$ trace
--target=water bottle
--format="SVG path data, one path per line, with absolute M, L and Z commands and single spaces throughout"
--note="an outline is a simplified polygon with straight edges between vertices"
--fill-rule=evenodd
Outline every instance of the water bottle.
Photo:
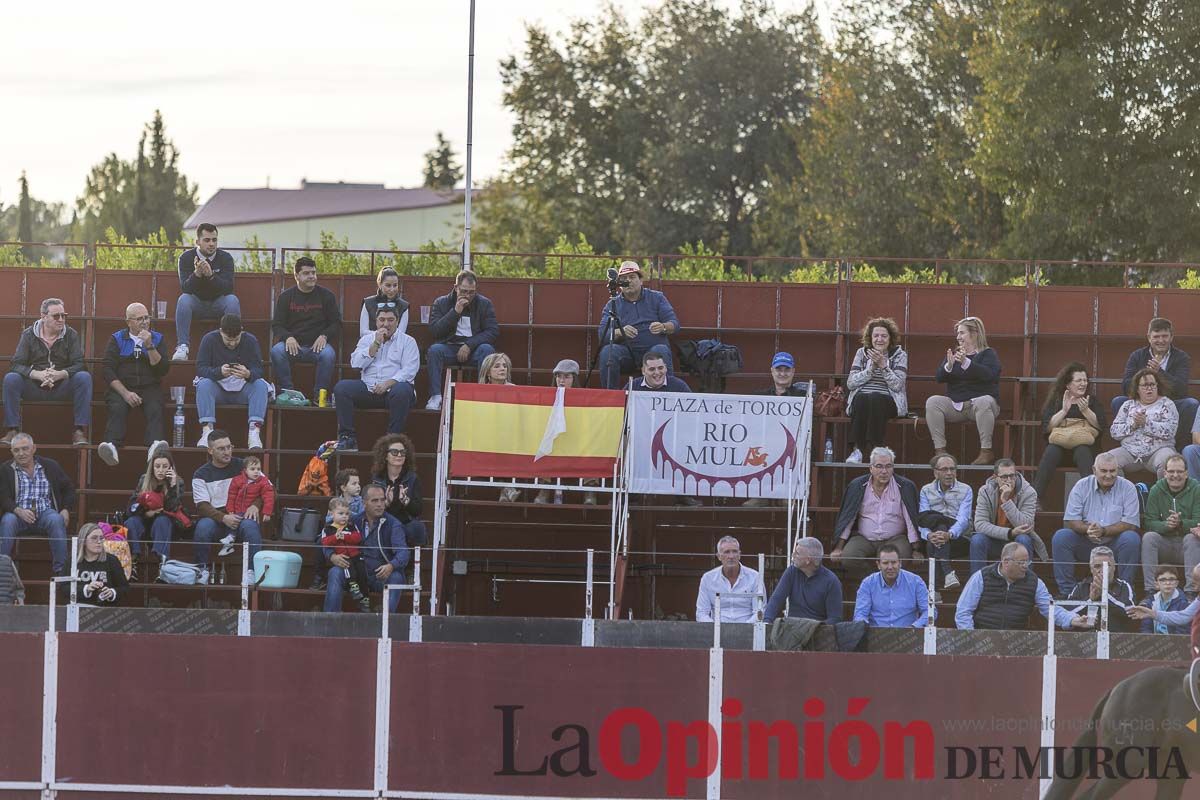
M 825 443 L 823 460 L 826 462 L 832 462 L 834 459 L 833 443 L 831 438 L 827 438 Z
M 184 447 L 185 424 L 185 419 L 183 407 L 182 403 L 177 403 L 175 407 L 173 422 L 173 447 L 180 448 Z

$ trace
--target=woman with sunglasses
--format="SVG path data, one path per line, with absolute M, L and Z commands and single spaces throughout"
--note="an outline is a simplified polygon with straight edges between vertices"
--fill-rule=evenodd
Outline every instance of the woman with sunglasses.
M 419 481 L 415 468 L 415 451 L 411 440 L 405 434 L 387 434 L 378 439 L 373 448 L 372 481 L 386 488 L 388 503 L 386 511 L 403 524 L 408 546 L 424 545 L 428 539 L 426 526 L 420 516 L 423 507 Z
M 398 333 L 406 333 L 409 320 L 409 304 L 400 297 L 400 276 L 392 267 L 383 267 L 377 275 L 377 293 L 364 299 L 361 307 L 359 323 L 359 339 L 376 329 L 376 314 L 380 302 L 395 302 L 399 321 L 397 329 Z
M 994 463 L 993 432 L 996 418 L 999 413 L 999 378 L 1002 371 L 1002 365 L 995 351 L 988 346 L 984 324 L 978 317 L 966 317 L 955 324 L 956 347 L 947 349 L 944 362 L 939 365 L 936 376 L 938 382 L 946 384 L 946 394 L 930 396 L 926 402 L 926 418 L 936 455 L 947 454 L 946 422 L 972 422 L 977 426 L 980 442 L 980 452 L 972 465 L 985 465 Z

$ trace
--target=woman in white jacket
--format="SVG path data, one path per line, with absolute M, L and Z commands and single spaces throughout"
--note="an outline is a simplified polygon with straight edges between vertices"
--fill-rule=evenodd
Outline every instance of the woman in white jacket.
M 862 463 L 862 453 L 870 453 L 873 448 L 885 445 L 884 437 L 887 421 L 893 418 L 906 416 L 908 412 L 906 389 L 908 355 L 900 345 L 900 335 L 896 324 L 891 318 L 875 318 L 868 321 L 862 332 L 862 345 L 855 355 L 845 384 L 850 391 L 847 404 L 850 421 L 850 442 L 852 450 L 846 462 Z

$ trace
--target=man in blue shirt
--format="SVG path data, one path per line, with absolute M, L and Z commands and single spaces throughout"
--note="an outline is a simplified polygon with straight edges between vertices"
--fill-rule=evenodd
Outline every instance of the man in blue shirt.
M 928 619 L 928 590 L 921 578 L 913 573 L 902 569 L 898 549 L 895 545 L 885 544 L 879 549 L 878 558 L 879 570 L 861 582 L 857 594 L 853 619 L 857 621 L 866 621 L 871 627 L 924 627 Z
M 842 621 L 842 586 L 836 575 L 822 565 L 823 545 L 816 537 L 805 537 L 797 540 L 792 553 L 792 564 L 786 569 L 771 596 L 764 612 L 764 620 L 769 622 L 779 615 L 787 603 L 789 617 L 812 619 L 832 624 Z
M 612 389 L 621 388 L 621 374 L 633 371 L 649 351 L 662 355 L 668 373 L 673 373 L 672 355 L 667 336 L 678 331 L 680 326 L 672 306 L 662 292 L 643 288 L 643 277 L 637 262 L 627 261 L 621 264 L 617 276 L 621 293 L 606 304 L 599 329 L 600 344 L 599 367 L 602 388 Z M 615 312 L 616 320 L 610 312 Z

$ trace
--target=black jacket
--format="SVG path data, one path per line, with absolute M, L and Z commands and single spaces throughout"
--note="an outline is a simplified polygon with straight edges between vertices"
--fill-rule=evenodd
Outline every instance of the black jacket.
M 76 502 L 76 492 L 75 487 L 62 468 L 56 461 L 46 458 L 35 456 L 35 461 L 42 465 L 50 486 L 51 504 L 55 510 L 72 510 Z M 0 510 L 6 513 L 15 511 L 16 507 L 17 488 L 16 465 L 11 459 L 0 465 Z
M 1188 396 L 1188 382 L 1190 378 L 1190 356 L 1180 349 L 1172 346 L 1169 351 L 1167 368 L 1160 373 L 1167 387 L 1166 395 L 1173 400 L 1178 400 Z M 1122 393 L 1127 396 L 1136 396 L 1136 392 L 1132 390 L 1131 383 L 1134 374 L 1147 365 L 1150 357 L 1150 347 L 1146 346 L 1132 352 L 1127 361 L 1122 381 Z
M 159 385 L 162 378 L 170 368 L 170 358 L 165 348 L 163 333 L 152 330 L 152 342 L 161 357 L 158 364 L 151 364 L 145 352 L 134 347 L 134 342 L 126 327 L 109 337 L 103 359 L 103 377 L 106 385 L 110 385 L 115 380 L 120 380 L 127 389 L 134 390 L 142 387 Z
M 834 539 L 835 545 L 840 538 L 856 521 L 860 513 L 866 489 L 872 477 L 868 474 L 856 478 L 847 484 L 834 529 Z M 916 528 L 919 505 L 919 491 L 915 483 L 899 475 L 895 475 L 894 478 L 898 486 L 902 503 L 907 511 L 911 522 Z
M 84 359 L 80 335 L 73 329 L 67 326 L 62 334 L 49 349 L 45 343 L 37 334 L 43 324 L 41 320 L 22 332 L 15 352 L 11 360 L 10 370 L 28 378 L 32 370 L 46 369 L 52 361 L 55 368 L 65 370 L 70 376 L 84 370 Z
M 455 291 L 436 299 L 430 311 L 429 328 L 436 343 L 467 344 L 473 352 L 479 344 L 494 344 L 500 333 L 492 302 L 485 296 L 478 294 L 467 308 L 472 327 L 472 336 L 464 341 L 456 332 L 461 315 L 455 309 L 457 297 Z
M 203 278 L 195 276 L 195 263 L 198 251 L 194 247 L 182 252 L 178 265 L 178 272 L 183 293 L 191 294 L 204 301 L 212 301 L 222 296 L 233 293 L 234 285 L 235 263 L 232 256 L 226 251 L 218 248 L 212 257 L 208 259 L 213 271 L 211 278 Z

